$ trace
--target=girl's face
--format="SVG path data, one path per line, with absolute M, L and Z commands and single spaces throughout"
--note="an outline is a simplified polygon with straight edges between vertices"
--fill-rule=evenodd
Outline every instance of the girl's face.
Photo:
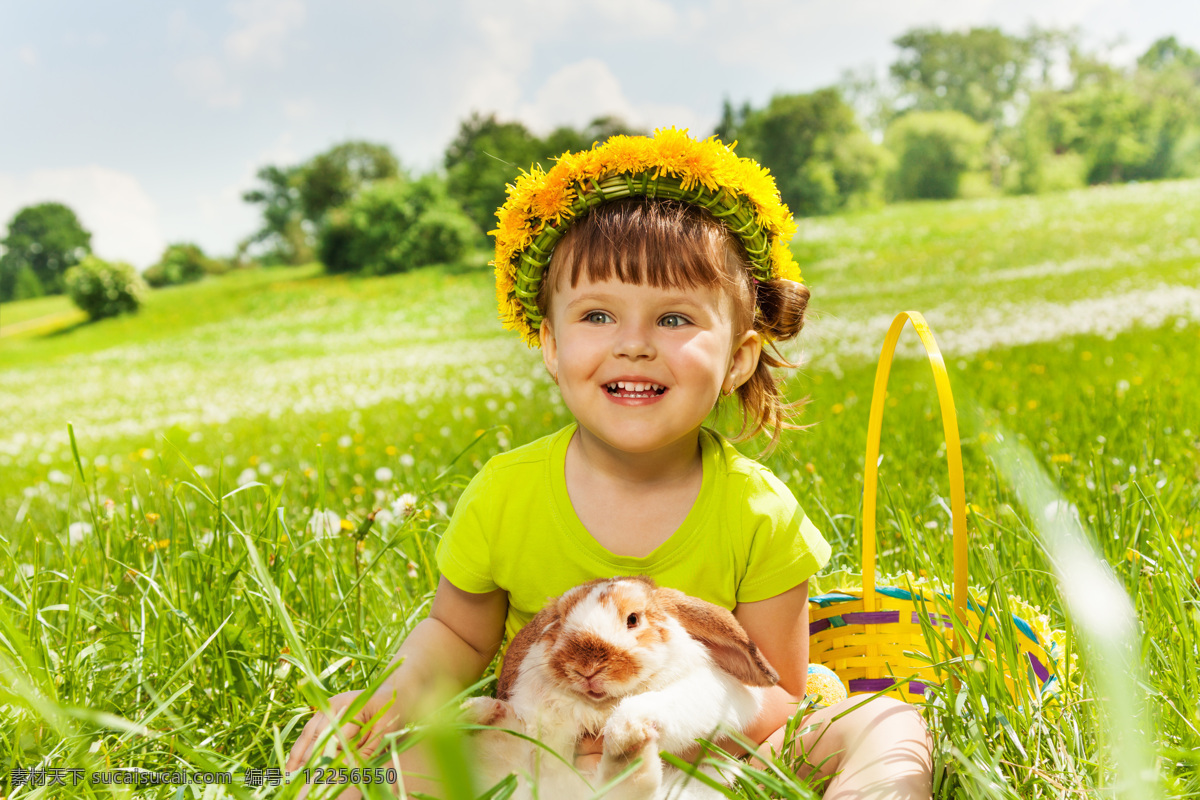
M 542 323 L 541 335 L 544 363 L 556 377 L 566 405 L 584 429 L 610 447 L 628 453 L 649 453 L 693 439 L 722 392 L 745 382 L 757 364 L 761 343 L 755 331 L 733 333 L 730 300 L 715 288 L 658 288 L 613 280 L 594 282 L 583 274 L 574 288 L 565 279 L 553 292 L 548 318 Z

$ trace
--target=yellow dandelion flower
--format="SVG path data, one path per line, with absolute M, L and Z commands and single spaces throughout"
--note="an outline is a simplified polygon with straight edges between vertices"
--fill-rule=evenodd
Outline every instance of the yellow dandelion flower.
M 780 196 L 770 172 L 752 160 L 738 157 L 733 148 L 714 138 L 694 140 L 685 129 L 671 128 L 657 129 L 652 137 L 618 135 L 585 151 L 562 154 L 548 171 L 535 164 L 506 187 L 507 201 L 497 212 L 497 227 L 490 232 L 496 241 L 495 257 L 491 264 L 495 271 L 498 315 L 506 328 L 517 330 L 530 346 L 539 346 L 537 319 L 520 301 L 518 288 L 526 295 L 535 290 L 541 274 L 523 275 L 519 269 L 524 255 L 536 244 L 542 263 L 563 231 L 589 206 L 581 195 L 599 193 L 606 200 L 642 195 L 680 197 L 680 192 L 700 192 L 699 200 L 738 217 L 736 229 L 750 255 L 754 274 L 761 279 L 801 280 L 800 270 L 788 246 L 796 231 L 795 221 Z

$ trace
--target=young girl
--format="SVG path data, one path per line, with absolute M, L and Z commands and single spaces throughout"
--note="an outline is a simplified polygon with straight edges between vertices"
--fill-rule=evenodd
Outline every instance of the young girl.
M 576 422 L 561 431 L 492 459 L 466 488 L 436 554 L 441 578 L 429 616 L 415 627 L 396 655 L 400 665 L 357 717 L 365 722 L 387 707 L 366 748 L 410 717 L 419 701 L 475 682 L 500 648 L 552 597 L 593 578 L 639 574 L 730 609 L 781 677 L 747 737 L 763 744 L 760 753 L 783 750 L 783 725 L 804 695 L 808 649 L 808 579 L 829 559 L 830 549 L 783 482 L 703 424 L 723 398 L 738 396 L 747 437 L 766 430 L 775 444 L 791 413 L 770 367 L 792 366 L 771 350 L 800 331 L 809 294 L 787 248 L 794 226 L 766 171 L 714 140 L 696 142 L 677 130 L 662 130 L 653 137 L 616 137 L 588 152 L 563 155 L 552 170 L 522 175 L 499 214 L 496 266 L 502 317 L 536 347 Z M 863 704 L 855 699 L 809 715 L 800 748 L 816 776 L 826 780 L 825 797 L 930 797 L 930 749 L 920 715 L 907 704 L 881 698 Z M 320 714 L 306 725 L 287 766 L 298 769 L 328 723 Z M 580 742 L 579 763 L 598 758 L 602 741 Z M 344 709 L 358 692 L 333 697 L 333 710 Z

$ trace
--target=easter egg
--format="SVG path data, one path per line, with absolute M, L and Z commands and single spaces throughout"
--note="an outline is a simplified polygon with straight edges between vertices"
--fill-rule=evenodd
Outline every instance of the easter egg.
M 834 671 L 820 664 L 810 663 L 808 669 L 808 675 L 806 685 L 806 695 L 815 699 L 819 705 L 828 706 L 835 704 L 847 698 L 847 691 L 841 680 Z

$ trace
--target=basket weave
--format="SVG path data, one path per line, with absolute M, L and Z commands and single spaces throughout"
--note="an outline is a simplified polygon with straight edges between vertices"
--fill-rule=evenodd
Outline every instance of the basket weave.
M 883 693 L 910 702 L 922 700 L 929 683 L 941 683 L 946 677 L 939 665 L 968 649 L 990 664 L 1000 663 L 993 640 L 987 631 L 1002 623 L 996 614 L 984 614 L 968 596 L 968 542 L 965 494 L 958 423 L 945 364 L 927 323 L 919 312 L 909 311 L 898 313 L 887 333 L 876 373 L 868 429 L 864 484 L 861 589 L 832 592 L 810 598 L 810 661 L 833 669 L 846 685 L 849 695 Z M 887 384 L 897 341 L 907 322 L 911 321 L 927 353 L 933 371 L 940 404 L 950 478 L 954 558 L 953 597 L 914 587 L 877 586 L 875 574 L 876 544 L 875 520 L 880 438 Z M 1019 660 L 1005 680 L 1011 694 L 1038 697 L 1051 686 L 1055 675 L 1055 654 L 1049 643 L 1041 640 L 1027 621 L 1011 616 Z M 969 647 L 961 647 L 960 632 L 970 637 Z M 955 617 L 962 622 L 957 629 L 951 622 Z

